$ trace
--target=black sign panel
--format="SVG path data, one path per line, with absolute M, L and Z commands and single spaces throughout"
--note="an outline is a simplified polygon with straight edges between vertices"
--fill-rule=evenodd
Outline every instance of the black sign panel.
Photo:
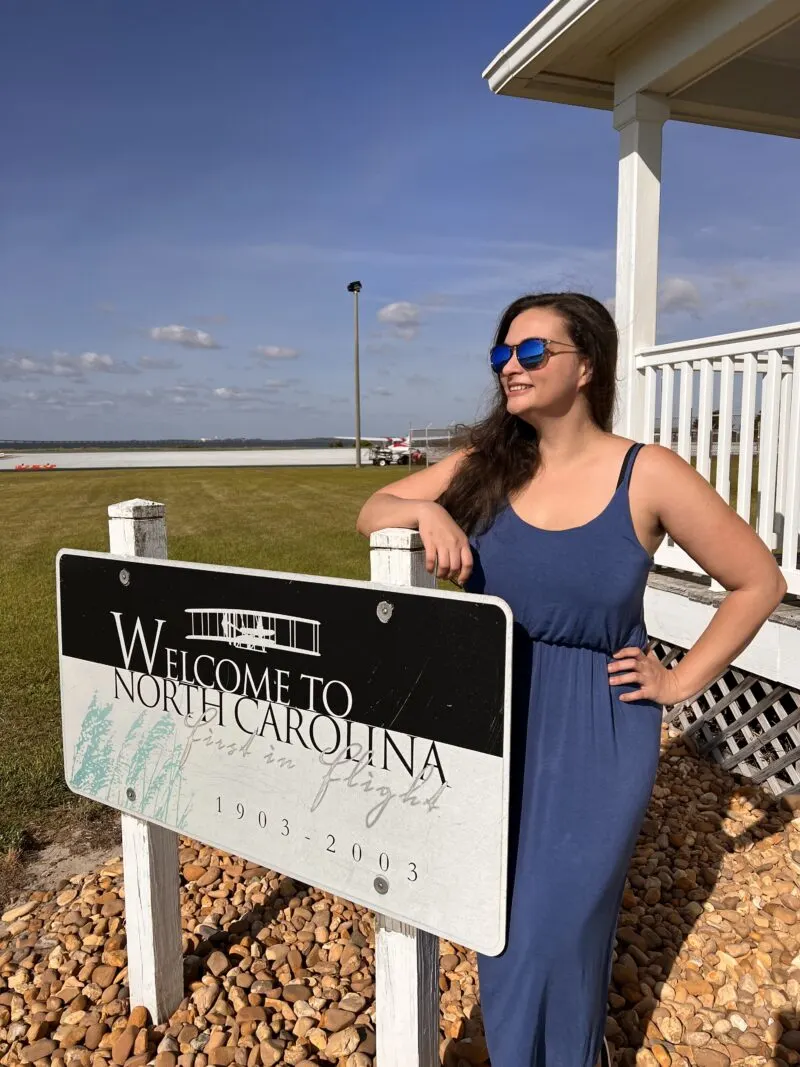
M 342 715 L 353 694 L 348 719 L 500 757 L 503 743 L 507 626 L 505 607 L 488 599 L 402 588 L 387 590 L 371 584 L 268 574 L 64 552 L 59 567 L 62 655 L 247 696 L 248 682 L 262 679 L 266 652 L 274 674 L 285 670 L 288 704 L 300 708 L 321 707 L 322 682 L 300 681 L 300 676 L 340 680 L 345 686 L 330 686 L 325 696 L 331 715 Z M 137 619 L 143 628 L 143 640 L 134 640 Z M 125 585 L 119 578 L 123 568 L 128 573 Z

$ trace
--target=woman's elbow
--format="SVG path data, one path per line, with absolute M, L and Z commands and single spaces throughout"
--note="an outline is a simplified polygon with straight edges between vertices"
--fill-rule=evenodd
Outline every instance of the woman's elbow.
M 357 517 L 355 525 L 356 530 L 360 535 L 365 537 L 369 536 L 370 532 L 364 520 L 364 508 L 362 508 Z
M 370 518 L 372 498 L 369 498 L 362 506 L 356 520 L 356 531 L 361 535 L 368 538 L 376 527 Z
M 788 586 L 785 576 L 776 562 L 773 568 L 769 568 L 769 573 L 763 576 L 758 582 L 754 581 L 750 587 L 768 602 L 770 612 L 776 608 L 782 602 L 788 591 Z

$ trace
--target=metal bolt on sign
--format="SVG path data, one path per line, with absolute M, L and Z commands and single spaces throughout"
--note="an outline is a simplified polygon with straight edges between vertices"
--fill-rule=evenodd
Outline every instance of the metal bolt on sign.
M 381 622 L 386 623 L 389 621 L 393 613 L 393 606 L 390 602 L 382 601 L 377 604 L 377 616 Z

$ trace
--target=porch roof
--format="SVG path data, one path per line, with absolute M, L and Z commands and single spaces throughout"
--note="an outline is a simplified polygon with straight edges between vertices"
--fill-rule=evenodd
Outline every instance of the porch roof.
M 634 93 L 643 92 L 664 96 L 673 119 L 800 138 L 800 4 L 795 0 L 553 0 L 487 67 L 483 75 L 494 93 L 610 110 Z

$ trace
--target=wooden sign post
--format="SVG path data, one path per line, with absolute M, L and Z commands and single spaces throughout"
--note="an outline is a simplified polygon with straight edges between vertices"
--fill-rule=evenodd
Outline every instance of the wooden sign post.
M 437 936 L 377 913 L 375 917 L 376 1021 L 377 1063 L 384 1067 L 433 1067 L 438 1064 L 439 1010 L 439 946 Z M 435 577 L 426 571 L 423 545 L 419 532 L 400 528 L 378 531 L 370 537 L 371 580 L 379 584 L 415 587 L 435 587 Z
M 184 997 L 179 882 L 178 833 L 124 812 L 121 817 L 129 990 L 131 1004 L 146 1006 L 155 1024 L 165 1022 Z M 167 536 L 164 504 L 134 499 L 109 506 L 109 549 L 115 555 L 167 559 Z
M 112 554 L 63 550 L 58 554 L 58 619 L 65 776 L 71 790 L 122 811 L 130 996 L 162 1023 L 183 999 L 177 841 L 181 833 L 368 908 L 376 915 L 377 1056 L 382 1067 L 433 1067 L 438 1061 L 438 937 L 492 955 L 505 946 L 511 621 L 510 608 L 497 598 L 437 590 L 426 570 L 418 532 L 382 530 L 371 538 L 372 583 L 168 561 L 163 505 L 136 499 L 109 508 Z M 470 880 L 452 877 L 466 863 Z

